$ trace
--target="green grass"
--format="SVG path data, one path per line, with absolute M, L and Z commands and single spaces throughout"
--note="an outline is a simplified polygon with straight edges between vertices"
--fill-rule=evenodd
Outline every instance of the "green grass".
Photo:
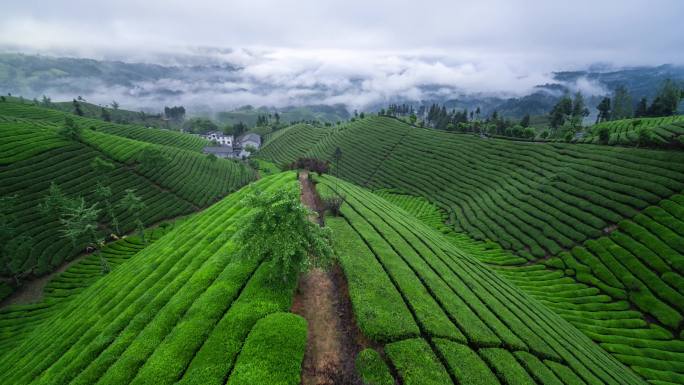
M 560 143 L 528 143 L 476 137 L 413 127 L 390 118 L 370 117 L 334 129 L 300 153 L 288 154 L 287 159 L 310 156 L 331 160 L 337 146 L 343 151 L 338 174 L 346 180 L 375 189 L 391 189 L 396 192 L 424 197 L 445 211 L 452 227 L 480 240 L 491 240 L 522 257 L 531 260 L 555 254 L 603 234 L 603 230 L 684 189 L 684 152 L 662 151 Z M 284 135 L 270 141 L 265 147 L 290 149 Z
M 104 276 L 100 256 L 105 259 L 109 268 L 114 269 L 127 261 L 147 246 L 153 243 L 174 227 L 172 223 L 163 223 L 159 226 L 145 231 L 146 244 L 137 236 L 130 236 L 108 244 L 100 251 L 100 255 L 91 254 L 82 259 L 63 272 L 52 278 L 44 287 L 42 300 L 36 303 L 12 305 L 0 309 L 0 351 L 6 351 L 14 346 L 40 324 L 51 318 L 68 301 L 89 286 Z

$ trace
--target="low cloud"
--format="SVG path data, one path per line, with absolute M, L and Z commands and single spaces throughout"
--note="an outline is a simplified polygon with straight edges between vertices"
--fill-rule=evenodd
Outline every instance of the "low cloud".
M 127 106 L 158 107 L 163 104 L 178 103 L 223 109 L 246 104 L 277 106 L 316 103 L 344 103 L 356 109 L 396 99 L 419 100 L 471 93 L 516 97 L 527 93 L 536 85 L 553 81 L 552 71 L 581 69 L 598 62 L 617 67 L 684 62 L 684 34 L 678 33 L 684 2 L 677 0 L 579 0 L 571 2 L 540 0 L 484 0 L 476 2 L 427 0 L 420 3 L 401 0 L 368 2 L 359 0 L 332 1 L 218 0 L 162 0 L 109 2 L 85 0 L 25 0 L 5 3 L 0 18 L 0 50 L 158 64 L 182 68 L 172 76 L 138 80 L 131 85 L 104 84 L 83 96 L 102 103 L 118 98 Z M 590 94 L 605 92 L 593 81 L 580 79 L 568 87 Z M 56 97 L 73 97 L 70 91 L 58 86 L 44 90 Z M 96 87 L 97 79 L 68 79 L 79 85 Z

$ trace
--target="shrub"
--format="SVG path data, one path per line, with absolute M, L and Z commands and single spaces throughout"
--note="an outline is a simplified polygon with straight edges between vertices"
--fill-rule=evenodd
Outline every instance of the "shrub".
M 312 213 L 300 202 L 299 193 L 294 189 L 282 189 L 273 193 L 268 193 L 255 189 L 243 199 L 244 206 L 253 208 L 253 212 L 243 220 L 236 235 L 237 239 L 236 244 L 241 246 L 239 253 L 239 257 L 259 259 L 264 258 L 273 261 L 276 267 L 274 273 L 281 276 L 285 282 L 293 273 L 304 271 L 314 263 L 320 266 L 324 266 L 329 263 L 332 258 L 333 252 L 330 243 L 330 230 L 319 226 L 311 222 L 308 218 Z M 313 254 L 316 258 L 312 259 Z
M 324 208 L 329 211 L 332 215 L 336 216 L 340 216 L 340 209 L 342 205 L 345 201 L 345 196 L 337 194 L 332 196 L 324 198 L 323 199 Z
M 363 383 L 369 385 L 394 385 L 394 380 L 386 364 L 376 350 L 368 348 L 358 353 L 355 362 L 356 369 Z
M 315 172 L 320 176 L 321 175 L 328 172 L 329 168 L 329 161 L 326 161 L 315 158 L 300 158 L 284 167 L 289 170 L 303 169 Z

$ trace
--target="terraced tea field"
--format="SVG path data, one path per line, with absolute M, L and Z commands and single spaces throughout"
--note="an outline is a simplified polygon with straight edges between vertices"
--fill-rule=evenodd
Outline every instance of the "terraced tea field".
M 676 318 L 682 314 L 678 304 L 668 304 L 660 298 L 668 296 L 645 286 L 655 286 L 671 295 L 681 295 L 681 275 L 675 271 L 668 271 L 660 277 L 638 260 L 637 256 L 649 256 L 649 252 L 642 249 L 626 251 L 614 243 L 604 249 L 616 252 L 617 258 L 603 259 L 588 252 L 586 247 L 578 246 L 570 253 L 531 265 L 494 244 L 475 241 L 463 234 L 457 234 L 444 225 L 445 214 L 434 205 L 422 198 L 382 191 L 379 195 L 401 207 L 423 222 L 445 234 L 450 241 L 460 249 L 475 257 L 567 320 L 633 370 L 648 379 L 680 383 L 684 380 L 684 371 L 681 364 L 684 360 L 682 335 L 677 333 L 678 326 L 667 326 L 651 314 L 659 309 Z M 682 228 L 681 221 L 672 217 L 662 207 L 654 206 L 644 210 L 670 226 Z M 612 285 L 601 280 L 606 275 L 627 281 L 632 287 L 620 283 Z M 670 200 L 660 203 L 674 211 L 678 210 Z M 612 243 L 611 237 L 603 237 L 597 242 Z M 637 241 L 632 240 L 629 245 L 638 245 Z M 669 230 L 661 229 L 667 235 Z M 576 259 L 572 255 L 583 256 Z
M 306 339 L 301 319 L 294 315 L 273 315 L 289 310 L 296 282 L 295 278 L 275 286 L 269 277 L 272 266 L 259 260 L 236 259 L 232 252 L 237 247 L 231 240 L 235 232 L 235 223 L 251 209 L 240 204 L 248 189 L 229 196 L 215 205 L 175 226 L 158 240 L 139 251 L 125 262 L 59 306 L 48 322 L 42 322 L 26 333 L 15 347 L 2 353 L 0 360 L 0 382 L 16 384 L 36 383 L 55 384 L 61 383 L 206 384 L 245 384 L 270 383 L 269 379 L 293 379 L 281 383 L 297 384 L 300 378 L 291 370 L 300 366 Z M 297 188 L 293 173 L 283 173 L 257 182 L 256 186 L 266 191 Z M 256 354 L 264 343 L 286 350 L 289 354 Z M 254 364 L 272 362 L 268 372 L 259 371 Z M 281 341 L 284 330 L 288 333 L 287 341 Z
M 600 129 L 607 128 L 609 132 L 609 137 L 608 144 L 613 145 L 622 145 L 633 146 L 639 144 L 639 130 L 643 130 L 647 132 L 649 137 L 643 145 L 650 146 L 673 147 L 684 146 L 684 116 L 680 115 L 674 116 L 650 118 L 639 118 L 618 120 L 599 123 L 591 128 L 592 135 L 587 136 L 577 141 L 584 143 L 599 143 L 598 133 Z
M 68 301 L 73 298 L 84 289 L 103 277 L 101 255 L 106 260 L 108 269 L 114 269 L 131 258 L 149 244 L 153 243 L 172 228 L 173 224 L 165 223 L 159 227 L 152 229 L 146 230 L 145 243 L 138 235 L 125 238 L 107 245 L 100 251 L 100 255 L 92 254 L 76 263 L 63 272 L 52 278 L 45 286 L 43 290 L 43 298 L 36 303 L 11 305 L 0 309 L 0 352 L 6 352 L 21 341 L 23 337 L 40 324 L 51 318 Z
M 554 143 L 525 143 L 475 137 L 412 127 L 390 118 L 371 117 L 332 130 L 301 156 L 331 159 L 335 147 L 341 147 L 343 155 L 339 169 L 330 172 L 356 184 L 370 187 L 444 234 L 451 244 L 470 255 L 562 317 L 639 375 L 653 383 L 684 383 L 682 317 L 684 233 L 681 192 L 684 188 L 684 152 L 669 150 L 652 150 L 595 145 Z M 265 148 L 279 146 L 279 139 L 268 143 Z
M 15 197 L 10 214 L 16 221 L 16 236 L 29 236 L 34 241 L 30 254 L 19 256 L 15 263 L 37 275 L 48 273 L 83 250 L 85 242 L 73 244 L 62 236 L 59 218 L 40 212 L 39 205 L 48 193 L 51 183 L 57 184 L 65 195 L 73 197 L 83 196 L 90 205 L 99 201 L 95 194 L 97 180 L 103 181 L 111 189 L 113 202 L 118 202 L 125 194 L 127 189 L 133 189 L 146 206 L 138 213 L 142 222 L 149 225 L 162 220 L 190 213 L 217 201 L 255 178 L 255 173 L 243 164 L 222 159 L 212 160 L 199 152 L 178 148 L 185 146 L 182 141 L 169 146 L 130 139 L 96 130 L 84 129 L 79 140 L 68 140 L 57 134 L 60 127 L 44 117 L 62 113 L 23 105 L 3 103 L 0 109 L 8 121 L 0 123 L 3 153 L 0 157 L 0 197 Z M 115 205 L 114 210 L 122 232 L 130 232 L 134 226 L 134 216 L 121 207 Z M 98 158 L 109 162 L 115 167 L 108 171 L 96 171 L 91 163 Z M 142 159 L 143 155 L 150 152 L 160 155 L 161 161 L 150 165 Z M 4 262 L 0 268 L 3 275 L 9 274 Z M 102 224 L 108 224 L 103 211 L 100 220 Z M 10 112 L 25 116 L 12 119 Z M 76 124 L 85 124 L 83 120 L 75 118 Z
M 461 251 L 438 233 L 397 207 L 369 192 L 345 182 L 339 182 L 339 189 L 347 199 L 342 208 L 342 218 L 327 218 L 327 223 L 334 231 L 337 252 L 349 282 L 350 295 L 359 326 L 365 336 L 384 345 L 384 351 L 404 384 L 497 383 L 557 383 L 562 379 L 571 383 L 640 383 L 639 379 L 628 371 L 623 370 L 618 362 L 568 323 L 502 278 L 471 256 Z M 329 195 L 338 184 L 326 176 L 321 182 Z
M 684 152 L 586 144 L 516 142 L 417 128 L 391 118 L 370 117 L 327 129 L 298 124 L 272 133 L 258 154 L 262 178 L 241 163 L 209 158 L 197 151 L 204 143 L 191 136 L 74 118 L 84 129 L 76 140 L 58 135 L 65 114 L 7 102 L 0 123 L 0 196 L 17 196 L 13 211 L 21 233 L 38 240 L 31 252 L 39 263 L 35 272 L 49 273 L 84 248 L 64 241 L 58 219 L 42 215 L 36 207 L 53 181 L 67 194 L 95 202 L 93 180 L 106 180 L 117 199 L 134 187 L 147 205 L 140 213 L 146 224 L 205 209 L 174 223 L 147 230 L 147 244 L 133 235 L 103 247 L 102 256 L 88 255 L 48 282 L 41 301 L 0 308 L 0 384 L 309 384 L 316 378 L 338 378 L 329 383 L 386 385 L 684 384 Z M 245 218 L 253 218 L 253 192 L 300 191 L 303 203 L 323 213 L 323 202 L 340 193 L 344 198 L 335 217 L 329 210 L 323 219 L 305 211 L 300 214 L 330 229 L 335 260 L 330 272 L 313 275 L 293 271 L 275 280 L 276 265 L 266 256 L 242 258 L 243 247 L 263 247 L 259 238 L 242 239 Z M 275 171 L 275 167 L 305 156 L 330 160 L 338 146 L 343 154 L 331 177 Z M 325 343 L 344 347 L 331 359 L 311 350 Z M 114 164 L 104 175 L 90 165 L 97 157 Z M 133 215 L 121 209 L 121 226 L 133 230 Z M 328 362 L 330 366 L 309 366 L 310 361 Z M 286 215 L 273 222 L 290 224 Z M 105 260 L 112 270 L 103 275 Z

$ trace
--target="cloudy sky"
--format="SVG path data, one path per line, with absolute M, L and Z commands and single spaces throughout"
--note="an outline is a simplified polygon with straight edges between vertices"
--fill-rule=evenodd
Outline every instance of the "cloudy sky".
M 371 103 L 392 93 L 420 97 L 420 84 L 472 92 L 523 94 L 535 85 L 548 81 L 551 71 L 582 68 L 595 63 L 613 67 L 684 63 L 684 34 L 680 31 L 684 10 L 684 0 L 585 0 L 563 1 L 540 0 L 418 1 L 301 0 L 291 1 L 261 0 L 145 0 L 96 1 L 92 0 L 24 0 L 4 2 L 0 14 L 0 50 L 135 61 L 173 63 L 193 59 L 227 61 L 240 66 L 247 91 L 253 82 L 273 85 L 289 91 L 272 97 L 278 104 L 292 101 L 294 87 L 304 96 L 314 85 L 344 90 L 355 84 L 353 93 L 329 92 L 325 102 Z

